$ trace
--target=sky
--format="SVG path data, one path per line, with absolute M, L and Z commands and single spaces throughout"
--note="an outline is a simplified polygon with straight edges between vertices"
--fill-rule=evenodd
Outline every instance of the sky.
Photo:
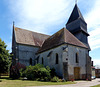
M 15 26 L 21 28 L 37 32 L 46 34 L 51 35 L 55 33 L 64 27 L 67 22 L 70 15 L 75 5 L 75 0 L 0 0 L 0 38 L 6 43 L 7 47 L 7 48 L 11 53 L 12 39 L 12 31 L 13 21 L 15 22 Z M 90 55 L 93 61 L 94 61 L 94 65 L 100 65 L 100 28 L 99 30 L 100 22 L 100 0 L 77 0 L 77 4 L 87 24 L 88 31 L 90 35 L 88 38 L 88 42 L 89 42 L 91 48 Z

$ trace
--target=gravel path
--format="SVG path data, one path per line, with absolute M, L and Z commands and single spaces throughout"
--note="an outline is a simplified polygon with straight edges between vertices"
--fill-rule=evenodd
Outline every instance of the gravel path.
M 94 86 L 100 84 L 100 78 L 98 79 L 97 79 L 90 81 L 75 81 L 78 83 L 74 84 L 62 85 L 56 85 L 44 86 L 26 86 L 29 87 L 89 87 Z

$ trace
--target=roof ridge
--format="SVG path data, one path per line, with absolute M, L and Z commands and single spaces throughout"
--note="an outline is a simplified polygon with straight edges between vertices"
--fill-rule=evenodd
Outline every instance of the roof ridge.
M 79 39 L 74 36 L 71 32 L 66 29 L 71 35 L 71 36 L 81 43 L 81 44 L 85 45 L 83 46 L 87 48 L 87 46 L 82 43 Z
M 49 35 L 38 32 L 33 31 L 21 28 L 13 26 L 15 27 L 13 28 L 15 28 L 27 31 L 36 33 L 48 36 L 51 36 Z
M 66 38 L 65 29 L 67 28 L 64 28 L 64 40 L 66 43 L 66 39 L 65 36 Z
M 79 19 L 80 18 L 85 21 L 83 16 L 80 10 L 76 4 L 78 11 L 79 15 Z
M 42 46 L 38 51 L 37 53 L 40 53 L 53 48 L 66 43 L 67 44 L 73 45 L 84 48 L 87 48 L 87 46 L 86 46 L 80 41 L 70 32 L 65 28 L 62 28 L 62 29 L 58 31 L 48 38 L 46 39 Z
M 49 37 L 51 36 L 47 35 L 35 32 L 23 29 L 16 27 L 14 27 L 15 37 L 16 43 L 25 44 L 36 46 L 40 46 L 40 48 L 43 43 L 44 41 L 45 40 Z

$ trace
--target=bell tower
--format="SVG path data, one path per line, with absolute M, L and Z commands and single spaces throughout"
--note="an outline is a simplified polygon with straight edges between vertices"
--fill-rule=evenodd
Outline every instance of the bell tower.
M 66 24 L 66 29 L 67 29 L 78 39 L 88 47 L 90 51 L 90 47 L 88 43 L 88 37 L 89 35 L 87 31 L 87 24 L 84 19 L 77 5 L 77 3 L 76 3 L 72 12 L 69 18 L 67 23 Z

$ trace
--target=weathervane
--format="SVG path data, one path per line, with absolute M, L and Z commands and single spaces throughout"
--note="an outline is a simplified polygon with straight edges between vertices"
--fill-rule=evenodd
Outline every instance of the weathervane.
M 14 20 L 13 22 L 13 26 L 15 24 Z
M 77 4 L 77 0 L 75 0 L 75 4 Z

